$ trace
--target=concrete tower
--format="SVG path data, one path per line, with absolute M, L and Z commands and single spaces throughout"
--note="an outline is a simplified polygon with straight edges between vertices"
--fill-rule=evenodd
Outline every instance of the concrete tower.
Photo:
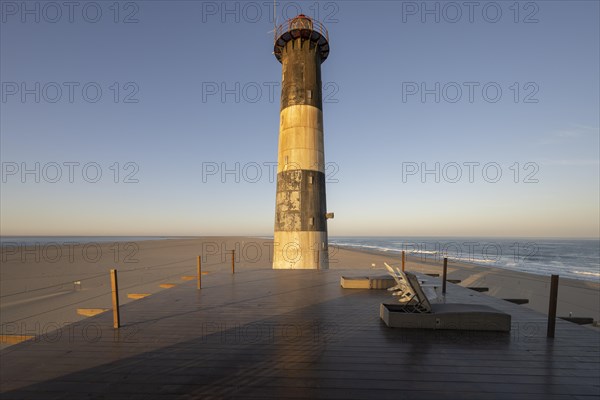
M 273 265 L 273 269 L 325 269 L 329 268 L 327 229 L 327 218 L 334 215 L 326 213 L 325 174 L 322 103 L 321 63 L 329 56 L 328 33 L 324 26 L 319 22 L 301 14 L 276 28 L 275 35 L 274 55 L 282 64 L 282 83 L 279 138 Z

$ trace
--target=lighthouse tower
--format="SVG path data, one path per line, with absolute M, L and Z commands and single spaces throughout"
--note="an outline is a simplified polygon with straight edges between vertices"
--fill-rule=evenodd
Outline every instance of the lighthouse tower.
M 327 218 L 334 216 L 326 212 L 325 171 L 322 102 L 321 64 L 329 56 L 329 43 L 328 32 L 320 22 L 301 14 L 277 27 L 275 34 L 274 54 L 282 65 L 282 81 L 278 157 L 276 205 L 273 264 L 273 269 L 327 269 L 329 265 L 327 230 Z

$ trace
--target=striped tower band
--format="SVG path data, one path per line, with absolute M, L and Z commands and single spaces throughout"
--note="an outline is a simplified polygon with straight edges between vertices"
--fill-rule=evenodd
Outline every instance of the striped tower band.
M 282 84 L 278 156 L 276 209 L 274 242 L 273 269 L 328 269 L 328 253 L 324 161 L 323 122 L 322 106 L 321 59 L 318 45 L 309 40 L 298 38 L 287 42 L 281 53 L 282 71 Z

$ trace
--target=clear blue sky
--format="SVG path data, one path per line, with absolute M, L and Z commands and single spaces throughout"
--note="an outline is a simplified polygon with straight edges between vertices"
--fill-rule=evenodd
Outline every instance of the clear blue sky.
M 327 207 L 337 215 L 329 224 L 330 235 L 599 236 L 599 36 L 599 1 L 581 1 L 495 2 L 480 2 L 471 10 L 459 2 L 341 1 L 281 1 L 277 7 L 278 23 L 298 10 L 324 21 L 330 33 L 331 55 L 323 65 L 326 160 L 328 164 Z M 45 2 L 26 2 L 29 12 L 18 2 L 2 2 L 0 70 L 2 85 L 0 125 L 3 178 L 1 194 L 1 235 L 272 235 L 276 184 L 268 175 L 277 153 L 281 67 L 272 54 L 272 20 L 268 2 L 122 1 L 117 13 L 112 1 L 82 2 L 75 8 L 45 6 Z M 235 175 L 207 174 L 217 167 L 235 168 L 239 162 L 239 183 Z M 421 175 L 422 167 L 434 170 L 439 162 L 439 183 L 434 173 Z M 23 168 L 35 170 L 39 164 L 39 184 L 34 173 L 22 175 Z M 256 164 L 261 165 L 261 177 L 256 177 Z M 232 92 L 221 97 L 223 85 Z M 95 103 L 97 87 L 103 91 Z M 421 89 L 432 91 L 422 98 Z

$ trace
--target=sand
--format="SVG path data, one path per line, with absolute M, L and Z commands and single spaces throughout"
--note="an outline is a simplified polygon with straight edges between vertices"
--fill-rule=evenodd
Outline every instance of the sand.
M 196 258 L 201 254 L 205 279 L 210 279 L 210 274 L 231 273 L 231 250 L 236 250 L 236 270 L 251 267 L 271 268 L 272 240 L 246 237 L 204 237 L 188 239 L 154 240 L 125 243 L 96 243 L 85 245 L 29 245 L 25 248 L 4 248 L 1 253 L 0 282 L 0 335 L 40 335 L 87 318 L 76 311 L 81 308 L 106 309 L 111 307 L 110 269 L 118 269 L 121 305 L 134 301 L 128 295 L 151 294 L 166 290 L 161 284 L 179 284 L 196 275 Z M 529 299 L 528 307 L 547 314 L 550 277 L 462 263 L 449 263 L 448 279 L 460 279 L 462 286 L 489 287 L 488 295 L 503 298 L 518 298 Z M 596 321 L 600 320 L 600 283 L 560 278 L 557 316 L 591 317 Z M 399 266 L 401 262 L 400 255 L 330 247 L 330 269 L 340 270 L 340 275 L 364 274 L 385 275 L 384 262 Z M 406 270 L 422 273 L 442 273 L 442 264 L 433 260 L 408 257 Z M 3 342 L 0 348 L 11 345 Z

